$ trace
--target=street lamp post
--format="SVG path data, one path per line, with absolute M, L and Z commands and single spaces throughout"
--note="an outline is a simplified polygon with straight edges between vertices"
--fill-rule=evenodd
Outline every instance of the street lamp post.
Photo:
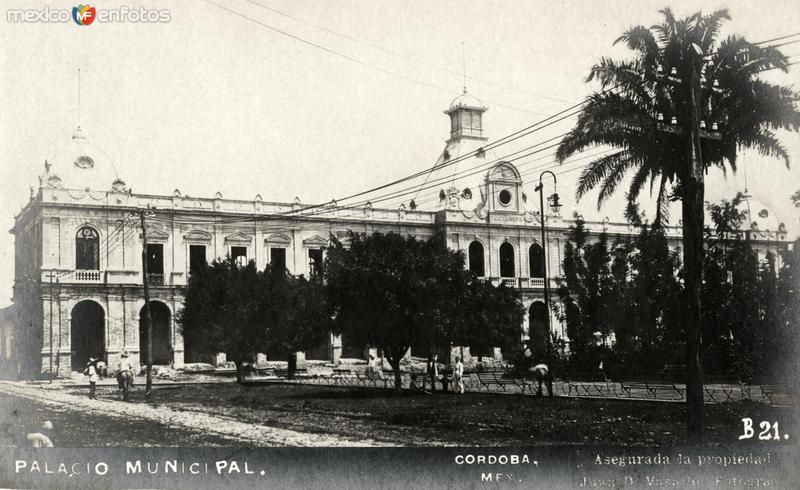
M 550 316 L 549 293 L 549 287 L 547 249 L 545 216 L 544 207 L 543 184 L 543 178 L 545 174 L 550 174 L 553 178 L 555 187 L 557 184 L 557 179 L 555 174 L 549 170 L 545 170 L 540 174 L 539 183 L 534 189 L 540 193 L 540 217 L 542 240 L 542 252 L 544 279 L 544 287 L 543 292 L 544 296 L 545 316 L 545 325 L 547 334 L 546 343 L 550 335 Z M 554 192 L 548 199 L 550 201 L 551 207 L 557 210 L 560 206 L 558 193 Z

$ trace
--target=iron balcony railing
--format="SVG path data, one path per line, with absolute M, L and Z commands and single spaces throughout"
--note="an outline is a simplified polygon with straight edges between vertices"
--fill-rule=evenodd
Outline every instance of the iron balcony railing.
M 164 274 L 162 273 L 148 273 L 147 278 L 149 284 L 154 285 L 163 285 L 164 283 Z

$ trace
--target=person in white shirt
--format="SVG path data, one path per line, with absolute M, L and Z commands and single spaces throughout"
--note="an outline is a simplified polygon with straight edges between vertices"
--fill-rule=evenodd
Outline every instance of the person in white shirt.
M 463 370 L 464 368 L 462 363 L 460 357 L 456 357 L 456 363 L 453 375 L 453 383 L 455 386 L 457 393 L 462 394 L 466 391 L 463 383 Z
M 379 380 L 384 380 L 383 368 L 382 364 L 382 358 L 376 358 L 375 361 L 374 371 L 377 376 Z
M 116 375 L 119 387 L 123 392 L 123 397 L 127 402 L 130 387 L 133 385 L 134 375 L 133 368 L 127 351 L 122 351 Z
M 546 384 L 548 392 L 548 396 L 553 396 L 552 388 L 553 376 L 552 372 L 546 364 L 540 363 L 531 368 L 531 372 L 536 380 L 538 384 L 536 395 L 538 396 L 542 396 L 542 386 L 543 382 Z
M 98 373 L 96 366 L 97 359 L 93 358 L 90 358 L 85 369 L 84 374 L 89 377 L 89 386 L 90 384 L 89 397 L 91 399 L 97 399 L 96 394 L 96 384 L 99 378 Z

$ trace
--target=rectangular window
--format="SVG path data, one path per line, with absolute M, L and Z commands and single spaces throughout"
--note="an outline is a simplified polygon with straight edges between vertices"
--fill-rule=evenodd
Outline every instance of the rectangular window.
M 164 263 L 163 258 L 163 244 L 147 244 L 147 271 L 149 276 L 159 276 L 163 279 L 164 268 L 163 267 Z
M 194 272 L 199 269 L 203 267 L 207 263 L 206 256 L 206 245 L 190 245 L 189 249 L 190 261 L 189 263 L 190 267 L 190 272 Z
M 95 270 L 99 269 L 99 249 L 97 241 L 78 241 L 76 248 L 76 268 L 82 270 Z
M 270 248 L 270 262 L 273 267 L 282 270 L 286 269 L 286 248 Z
M 230 255 L 236 264 L 243 266 L 247 264 L 247 246 L 232 246 L 231 249 Z
M 321 249 L 309 249 L 308 253 L 309 259 L 309 271 L 310 275 L 314 276 L 322 272 L 323 260 L 323 253 Z

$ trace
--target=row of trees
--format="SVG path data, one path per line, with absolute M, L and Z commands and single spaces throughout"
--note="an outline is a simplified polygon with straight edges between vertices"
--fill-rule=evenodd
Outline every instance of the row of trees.
M 572 354 L 569 362 L 575 370 L 595 370 L 601 362 L 609 369 L 635 374 L 652 373 L 668 364 L 684 365 L 687 338 L 683 313 L 683 267 L 678 250 L 670 251 L 663 228 L 643 222 L 635 207 L 630 207 L 628 220 L 641 231 L 637 236 L 618 239 L 611 243 L 605 234 L 590 242 L 582 220 L 578 219 L 570 234 L 564 257 L 564 277 L 556 292 L 562 303 L 555 310 L 566 323 Z M 780 269 L 777 256 L 769 252 L 761 262 L 742 226 L 747 215 L 739 208 L 744 196 L 738 195 L 733 199 L 707 206 L 713 224 L 705 230 L 706 250 L 703 263 L 704 279 L 701 289 L 703 328 L 702 358 L 704 372 L 715 374 L 737 374 L 746 379 L 787 381 L 796 363 L 798 317 L 800 254 L 800 242 L 780 252 Z M 607 342 L 613 333 L 615 343 Z
M 313 348 L 323 343 L 330 328 L 332 308 L 320 278 L 294 277 L 282 268 L 269 266 L 263 271 L 258 271 L 253 260 L 243 266 L 229 257 L 201 267 L 191 273 L 186 293 L 184 305 L 177 318 L 186 340 L 187 351 L 209 357 L 223 351 L 234 360 L 237 368 L 237 381 L 242 382 L 244 362 L 253 362 L 258 352 L 278 352 L 290 360 L 289 371 L 294 371 L 295 352 Z
M 284 352 L 288 356 L 290 376 L 294 370 L 294 352 L 312 349 L 326 343 L 331 333 L 340 334 L 358 348 L 379 347 L 394 370 L 396 387 L 401 385 L 400 363 L 410 348 L 424 352 L 431 362 L 437 352 L 448 352 L 452 345 L 470 346 L 480 353 L 496 346 L 519 346 L 524 312 L 518 290 L 483 282 L 464 268 L 464 252 L 449 250 L 441 234 L 425 240 L 393 233 L 368 235 L 350 232 L 343 242 L 332 236 L 322 273 L 309 279 L 290 275 L 286 270 L 271 267 L 259 272 L 252 261 L 243 267 L 228 258 L 194 270 L 189 279 L 184 307 L 178 318 L 189 350 L 206 355 L 224 351 L 236 361 L 240 381 L 242 363 L 252 361 L 257 352 Z
M 587 81 L 598 80 L 604 91 L 590 95 L 583 105 L 576 125 L 558 146 L 557 156 L 560 161 L 596 145 L 609 146 L 618 150 L 592 161 L 579 177 L 578 198 L 596 187 L 600 188 L 598 205 L 615 191 L 630 173 L 628 199 L 633 203 L 648 181 L 658 191 L 656 223 L 666 222 L 669 200 L 680 200 L 683 232 L 683 297 L 687 360 L 687 429 L 693 441 L 701 441 L 703 429 L 703 394 L 701 356 L 703 320 L 702 296 L 704 265 L 704 177 L 711 167 L 736 170 L 738 150 L 749 147 L 763 155 L 777 157 L 789 165 L 789 155 L 776 133 L 781 130 L 796 131 L 800 128 L 800 112 L 795 104 L 799 94 L 792 88 L 769 83 L 759 76 L 761 72 L 776 69 L 786 72 L 790 63 L 777 47 L 762 43 L 751 43 L 736 35 L 719 40 L 722 24 L 731 17 L 725 9 L 704 16 L 699 12 L 685 18 L 677 18 L 670 8 L 664 8 L 662 22 L 656 25 L 631 27 L 616 40 L 634 51 L 633 59 L 620 61 L 604 58 L 592 67 Z

